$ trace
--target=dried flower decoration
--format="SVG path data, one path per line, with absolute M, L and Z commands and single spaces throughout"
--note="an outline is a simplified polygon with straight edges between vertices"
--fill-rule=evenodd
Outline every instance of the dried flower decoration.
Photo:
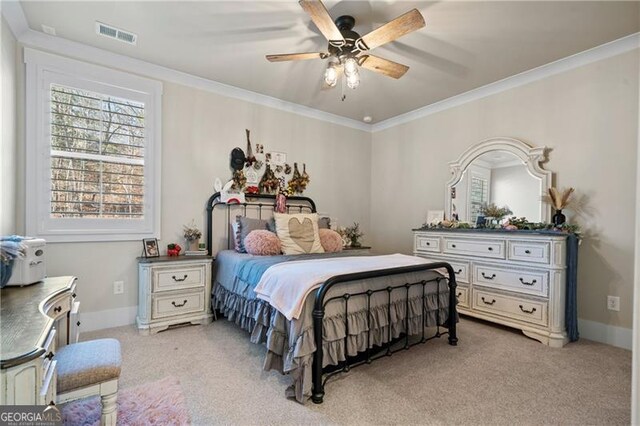
M 185 225 L 183 226 L 184 230 L 183 236 L 187 241 L 191 241 L 198 240 L 202 237 L 202 233 L 197 227 L 194 220 L 192 220 L 192 221 L 189 225 Z

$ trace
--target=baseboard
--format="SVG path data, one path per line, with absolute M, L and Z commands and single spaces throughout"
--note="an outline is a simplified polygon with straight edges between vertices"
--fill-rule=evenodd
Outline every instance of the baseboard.
M 93 312 L 80 312 L 80 319 L 81 323 L 80 332 L 86 332 L 127 325 L 135 323 L 135 318 L 137 314 L 138 306 L 133 306 L 129 307 L 119 308 Z
M 620 327 L 583 319 L 578 319 L 578 329 L 580 334 L 580 338 L 591 340 L 630 350 L 632 349 L 633 334 L 633 330 L 629 328 Z

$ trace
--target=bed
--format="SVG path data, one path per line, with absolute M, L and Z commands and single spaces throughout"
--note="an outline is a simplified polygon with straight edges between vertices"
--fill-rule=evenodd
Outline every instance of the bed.
M 452 346 L 457 345 L 456 328 L 457 320 L 454 271 L 448 263 L 425 263 L 417 258 L 395 255 L 355 259 L 345 252 L 301 255 L 255 256 L 236 252 L 233 247 L 230 223 L 238 214 L 246 217 L 267 218 L 273 213 L 274 195 L 257 195 L 240 204 L 228 204 L 220 202 L 220 194 L 216 193 L 209 198 L 207 205 L 207 245 L 215 256 L 212 290 L 212 308 L 250 333 L 250 341 L 267 346 L 264 368 L 292 376 L 292 383 L 285 394 L 303 403 L 310 397 L 314 403 L 322 403 L 327 379 L 333 376 L 377 359 L 445 335 Z M 281 312 L 268 302 L 257 297 L 256 288 L 265 273 L 277 269 L 294 272 L 304 268 L 321 268 L 325 265 L 341 263 L 366 264 L 398 264 L 402 266 L 376 268 L 332 276 L 323 281 L 305 297 L 296 316 Z M 287 201 L 287 211 L 316 212 L 315 202 L 308 197 L 289 197 Z

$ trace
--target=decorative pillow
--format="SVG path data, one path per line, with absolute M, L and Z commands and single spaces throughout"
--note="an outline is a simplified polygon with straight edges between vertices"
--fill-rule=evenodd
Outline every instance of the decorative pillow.
M 321 244 L 325 252 L 331 253 L 336 252 L 342 251 L 343 247 L 343 241 L 341 236 L 337 232 L 330 229 L 324 229 L 320 228 L 319 231 L 319 236 Z
M 267 222 L 266 220 L 250 218 L 238 215 L 236 217 L 236 221 L 238 226 L 237 230 L 235 234 L 236 238 L 237 251 L 243 253 L 247 253 L 246 249 L 244 245 L 244 240 L 249 233 L 254 230 L 267 230 Z
M 244 245 L 246 249 L 247 253 L 254 255 L 279 255 L 281 252 L 281 243 L 276 234 L 267 230 L 254 230 L 249 233 L 244 240 Z
M 277 236 L 281 240 L 282 250 L 285 254 L 324 253 L 318 233 L 318 215 L 314 213 L 312 214 L 286 214 L 274 213 Z
M 318 220 L 318 228 L 321 229 L 331 229 L 330 222 L 330 218 L 328 217 L 320 217 Z

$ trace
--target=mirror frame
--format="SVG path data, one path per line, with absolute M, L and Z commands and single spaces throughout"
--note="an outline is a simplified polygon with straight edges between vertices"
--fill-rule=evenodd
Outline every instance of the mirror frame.
M 498 137 L 484 140 L 470 147 L 455 161 L 450 162 L 449 166 L 452 176 L 446 184 L 445 191 L 445 213 L 447 218 L 451 218 L 451 208 L 452 204 L 451 195 L 451 188 L 457 184 L 462 178 L 464 172 L 469 165 L 477 158 L 485 153 L 498 150 L 502 151 L 506 151 L 514 155 L 521 160 L 526 167 L 528 171 L 532 176 L 541 180 L 541 192 L 540 196 L 547 193 L 552 184 L 553 173 L 542 168 L 541 163 L 546 163 L 548 147 L 533 147 L 520 140 L 506 137 Z M 540 218 L 541 222 L 549 223 L 551 219 L 551 206 L 541 201 L 540 204 Z

